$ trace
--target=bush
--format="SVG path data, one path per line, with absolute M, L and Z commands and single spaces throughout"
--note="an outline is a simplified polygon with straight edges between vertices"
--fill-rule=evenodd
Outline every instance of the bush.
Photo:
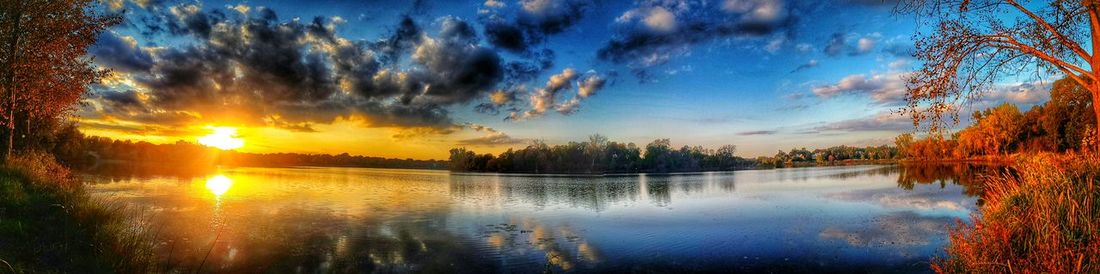
M 1100 273 L 1100 189 L 1097 185 L 1100 175 L 1100 154 L 1068 155 L 1042 154 L 1023 157 L 1016 170 L 987 178 L 982 214 L 972 217 L 973 225 L 959 224 L 950 233 L 950 244 L 946 249 L 948 257 L 934 260 L 933 269 L 939 273 Z
M 6 163 L 7 168 L 13 172 L 17 173 L 28 179 L 33 183 L 39 184 L 51 187 L 58 187 L 64 190 L 71 191 L 79 188 L 80 184 L 78 181 L 73 179 L 70 170 L 56 161 L 53 155 L 45 152 L 37 151 L 30 151 L 13 155 Z

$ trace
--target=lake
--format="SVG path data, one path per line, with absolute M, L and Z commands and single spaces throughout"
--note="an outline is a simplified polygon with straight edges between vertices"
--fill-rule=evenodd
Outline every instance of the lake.
M 226 168 L 200 176 L 153 176 L 85 175 L 95 196 L 115 199 L 141 211 L 134 218 L 155 231 L 165 271 L 238 272 L 430 272 L 434 273 L 695 272 L 929 272 L 929 259 L 942 254 L 949 228 L 978 209 L 980 188 L 971 182 L 975 168 L 964 166 L 846 166 L 663 175 L 561 176 L 450 173 L 442 171 L 348 168 Z

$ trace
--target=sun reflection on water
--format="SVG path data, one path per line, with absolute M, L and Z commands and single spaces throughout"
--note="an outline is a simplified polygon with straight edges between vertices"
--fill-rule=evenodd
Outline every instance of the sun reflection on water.
M 232 179 L 229 178 L 223 175 L 217 175 L 210 178 L 206 181 L 206 187 L 211 193 L 220 198 L 221 196 L 229 190 L 233 183 Z

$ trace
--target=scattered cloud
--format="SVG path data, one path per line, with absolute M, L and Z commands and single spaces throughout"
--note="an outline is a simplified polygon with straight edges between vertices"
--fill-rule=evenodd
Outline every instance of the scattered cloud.
M 840 96 L 852 95 L 859 96 L 866 96 L 873 105 L 882 106 L 898 107 L 903 106 L 907 90 L 906 86 L 910 72 L 899 72 L 894 70 L 908 67 L 908 61 L 901 60 L 889 63 L 892 72 L 874 73 L 869 75 L 857 74 L 847 76 L 834 83 L 814 86 L 810 91 L 822 100 L 828 100 Z M 976 100 L 969 102 L 982 107 L 990 107 L 1005 102 L 1021 105 L 1033 105 L 1048 101 L 1052 81 L 1027 82 L 998 84 L 989 90 L 977 94 Z
M 1050 90 L 1052 89 L 1053 81 L 1033 81 L 1031 82 L 1021 82 L 996 85 L 986 92 L 981 93 L 973 105 L 981 107 L 992 107 L 1005 102 L 1025 106 L 1040 104 L 1050 100 Z
M 647 68 L 663 64 L 676 57 L 688 54 L 691 46 L 716 40 L 722 38 L 763 38 L 787 32 L 797 19 L 787 2 L 780 0 L 726 0 L 718 10 L 699 2 L 675 1 L 639 1 L 635 7 L 625 12 L 616 19 L 614 36 L 597 52 L 600 59 L 627 65 L 633 69 L 636 75 L 644 75 Z M 780 47 L 783 40 L 772 40 L 773 47 Z
M 593 71 L 581 75 L 572 68 L 566 68 L 560 73 L 551 76 L 543 87 L 535 91 L 529 96 L 530 108 L 522 112 L 517 109 L 510 114 L 508 120 L 523 120 L 538 117 L 550 110 L 554 110 L 564 115 L 570 115 L 577 111 L 582 101 L 594 95 L 606 85 L 606 78 Z M 559 102 L 559 98 L 563 91 L 576 90 L 572 98 L 564 102 Z
M 757 131 L 752 131 L 740 132 L 736 135 L 746 136 L 759 135 L 773 135 L 779 132 L 775 130 L 759 130 Z
M 815 132 L 836 131 L 845 132 L 868 131 L 897 131 L 910 130 L 914 128 L 912 120 L 907 116 L 890 111 L 884 111 L 867 117 L 830 122 L 823 125 L 812 128 L 809 132 Z
M 456 143 L 459 145 L 480 146 L 488 146 L 511 145 L 520 144 L 528 142 L 530 140 L 524 139 L 514 138 L 505 133 L 483 125 L 467 123 L 465 126 L 476 131 L 484 134 L 483 136 L 474 138 L 460 140 Z
M 855 33 L 848 33 L 838 32 L 831 35 L 824 48 L 824 52 L 829 56 L 835 57 L 842 55 L 857 56 L 873 52 L 881 38 L 881 34 L 877 33 L 873 33 L 864 35 L 860 35 Z
M 906 78 L 909 73 L 893 72 L 886 73 L 877 73 L 869 76 L 862 74 L 858 74 L 847 76 L 835 83 L 815 86 L 811 89 L 812 93 L 823 99 L 829 99 L 837 96 L 853 94 L 864 95 L 869 95 L 871 99 L 875 104 L 897 106 L 902 105 L 906 89 Z
M 812 59 L 808 61 L 808 62 L 801 65 L 792 70 L 790 73 L 794 73 L 813 68 L 818 66 L 819 62 L 815 59 Z

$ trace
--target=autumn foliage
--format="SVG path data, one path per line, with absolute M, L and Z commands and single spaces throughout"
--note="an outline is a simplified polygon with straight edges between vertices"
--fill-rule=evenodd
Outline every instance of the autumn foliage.
M 940 273 L 1100 273 L 1100 210 L 1100 155 L 1094 154 L 1079 155 L 1075 154 L 1060 155 L 1047 153 L 1027 157 L 1017 165 L 1016 171 L 989 177 L 985 185 L 984 204 L 981 215 L 973 217 L 973 225 L 960 224 L 950 232 L 951 243 L 946 249 L 948 258 L 934 260 L 933 269 Z
M 92 9 L 93 0 L 0 0 L 0 91 L 0 125 L 4 126 L 3 135 L 6 149 L 5 156 L 11 153 L 16 136 L 34 136 L 36 131 L 42 131 L 41 124 L 54 122 L 73 109 L 87 92 L 88 85 L 97 82 L 107 72 L 93 67 L 91 59 L 87 57 L 87 50 L 107 28 L 121 22 L 121 17 L 99 14 Z
M 896 138 L 895 143 L 905 158 L 918 161 L 941 160 L 1002 160 L 1013 154 L 1037 152 L 1057 152 L 1074 151 L 1093 148 L 1096 137 L 1094 126 L 1097 117 L 1091 112 L 1092 102 L 1089 92 L 1070 80 L 1059 80 L 1054 83 L 1051 93 L 1051 100 L 1044 104 L 1035 106 L 1025 112 L 1021 112 L 1015 105 L 1003 104 L 993 108 L 975 112 L 972 116 L 972 125 L 949 136 L 933 134 L 921 139 L 917 139 L 912 135 L 906 134 Z

